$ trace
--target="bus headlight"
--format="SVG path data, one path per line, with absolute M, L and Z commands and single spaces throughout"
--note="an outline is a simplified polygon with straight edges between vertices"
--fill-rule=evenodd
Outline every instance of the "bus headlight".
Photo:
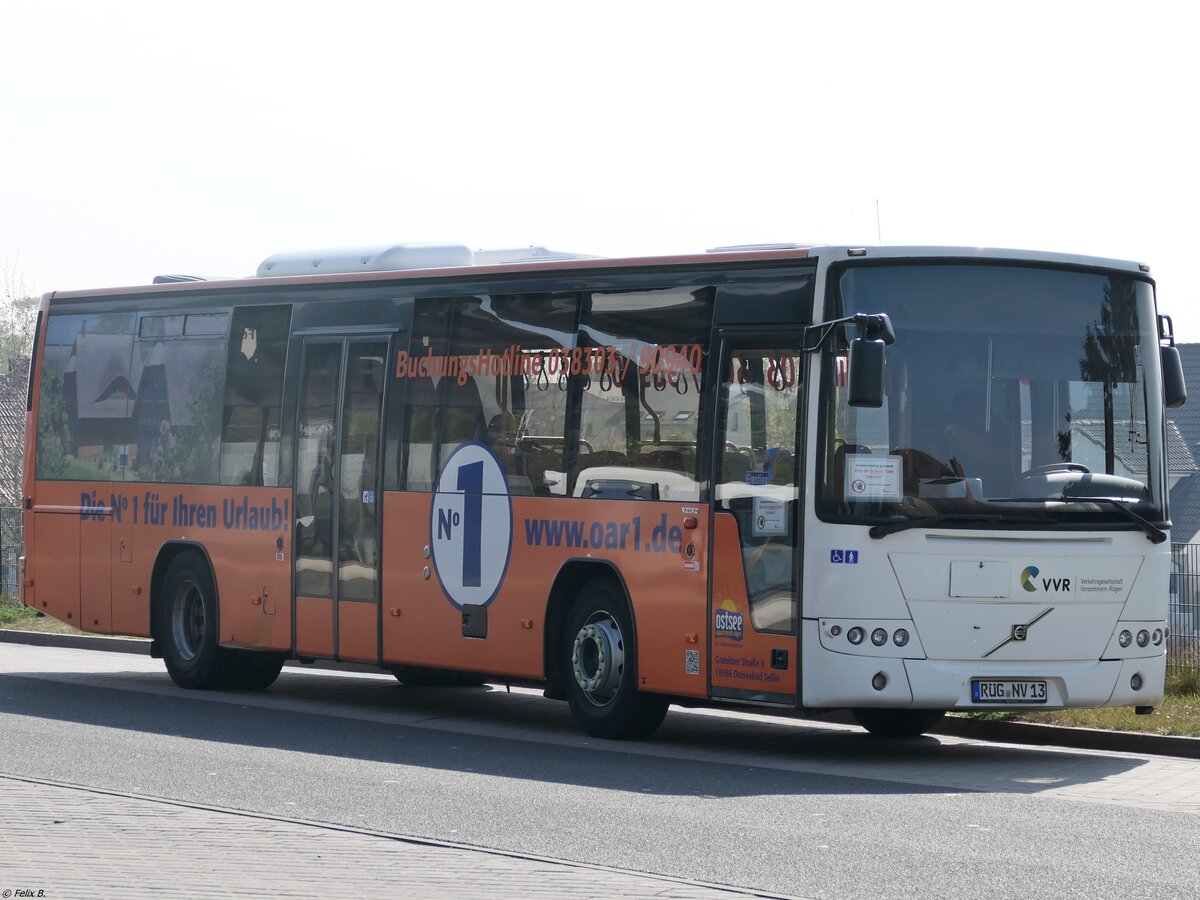
M 1143 648 L 1148 645 L 1150 638 L 1149 632 L 1143 629 L 1138 631 L 1136 640 L 1139 647 Z
M 1154 646 L 1161 646 L 1163 639 L 1163 631 L 1160 629 L 1155 629 L 1151 639 Z
M 877 646 L 881 646 L 887 642 L 888 635 L 885 629 L 881 628 L 877 628 L 872 631 L 871 638 L 873 644 Z
M 1118 643 L 1121 648 L 1127 648 L 1131 645 L 1133 638 L 1132 633 L 1128 630 L 1122 630 L 1118 638 Z
M 901 628 L 896 630 L 893 635 L 893 640 L 896 646 L 902 647 L 906 646 L 909 641 L 909 632 L 905 629 Z
M 857 626 L 850 628 L 847 632 L 847 640 L 853 645 L 858 645 L 864 640 L 865 633 L 863 628 Z

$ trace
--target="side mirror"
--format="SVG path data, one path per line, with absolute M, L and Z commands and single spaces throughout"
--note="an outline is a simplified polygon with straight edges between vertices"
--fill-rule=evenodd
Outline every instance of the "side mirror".
M 862 336 L 850 341 L 848 362 L 849 374 L 849 406 L 856 407 L 881 408 L 883 404 L 885 384 L 884 374 L 885 368 L 885 341 L 881 339 L 869 339 Z
M 1160 346 L 1160 353 L 1164 393 L 1165 406 L 1169 408 L 1176 408 L 1184 405 L 1187 399 L 1187 391 L 1180 353 L 1176 346 Z

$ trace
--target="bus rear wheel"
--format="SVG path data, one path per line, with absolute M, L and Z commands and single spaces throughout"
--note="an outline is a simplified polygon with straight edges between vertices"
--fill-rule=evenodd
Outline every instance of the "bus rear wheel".
M 888 738 L 915 738 L 924 734 L 944 718 L 946 712 L 941 710 L 874 709 L 853 709 L 852 713 L 859 724 L 874 736 Z
M 175 557 L 167 570 L 160 595 L 157 621 L 164 662 L 171 678 L 180 687 L 191 689 L 213 689 L 224 687 L 232 660 L 229 653 L 217 644 L 217 606 L 214 580 L 207 564 L 198 553 L 184 552 Z
M 653 733 L 666 715 L 668 703 L 664 697 L 641 692 L 637 689 L 635 651 L 632 625 L 625 599 L 618 587 L 611 580 L 599 579 L 585 584 L 568 614 L 563 635 L 563 667 L 569 706 L 576 721 L 584 731 L 593 736 L 608 739 L 641 739 Z
M 224 648 L 217 643 L 217 600 L 214 580 L 208 564 L 197 552 L 185 552 L 174 558 L 167 571 L 159 601 L 158 636 L 168 673 L 177 686 L 192 689 L 262 690 L 275 682 L 284 664 L 285 653 Z

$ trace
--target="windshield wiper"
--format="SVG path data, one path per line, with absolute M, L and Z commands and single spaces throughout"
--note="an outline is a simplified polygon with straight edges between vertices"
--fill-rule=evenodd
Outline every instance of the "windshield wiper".
M 1065 494 L 1053 499 L 1066 503 L 1096 503 L 1107 504 L 1145 532 L 1149 540 L 1156 544 L 1160 544 L 1166 541 L 1168 537 L 1167 533 L 1131 509 L 1121 500 L 1109 497 L 1069 496 Z
M 945 513 L 921 518 L 915 518 L 871 527 L 868 533 L 871 538 L 879 539 L 891 534 L 919 527 L 931 527 L 946 523 L 963 524 L 981 523 L 1014 522 L 1025 523 L 1033 522 L 1044 523 L 1053 522 L 1053 520 L 1043 516 L 1035 517 L 1015 517 L 1007 515 L 996 514 Z

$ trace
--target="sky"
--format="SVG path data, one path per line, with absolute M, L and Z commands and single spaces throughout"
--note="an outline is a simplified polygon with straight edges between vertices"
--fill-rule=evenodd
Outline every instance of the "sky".
M 1198 66 L 1192 17 L 1179 2 L 725 2 L 519 2 L 208 2 L 201 4 L 6 0 L 0 7 L 0 253 L 6 293 L 143 284 L 160 272 L 247 277 L 275 251 L 447 240 L 489 249 L 534 245 L 604 255 L 637 255 L 757 242 L 930 244 L 1027 248 L 1148 262 L 1180 341 L 1200 341 L 1200 280 L 1196 265 Z

